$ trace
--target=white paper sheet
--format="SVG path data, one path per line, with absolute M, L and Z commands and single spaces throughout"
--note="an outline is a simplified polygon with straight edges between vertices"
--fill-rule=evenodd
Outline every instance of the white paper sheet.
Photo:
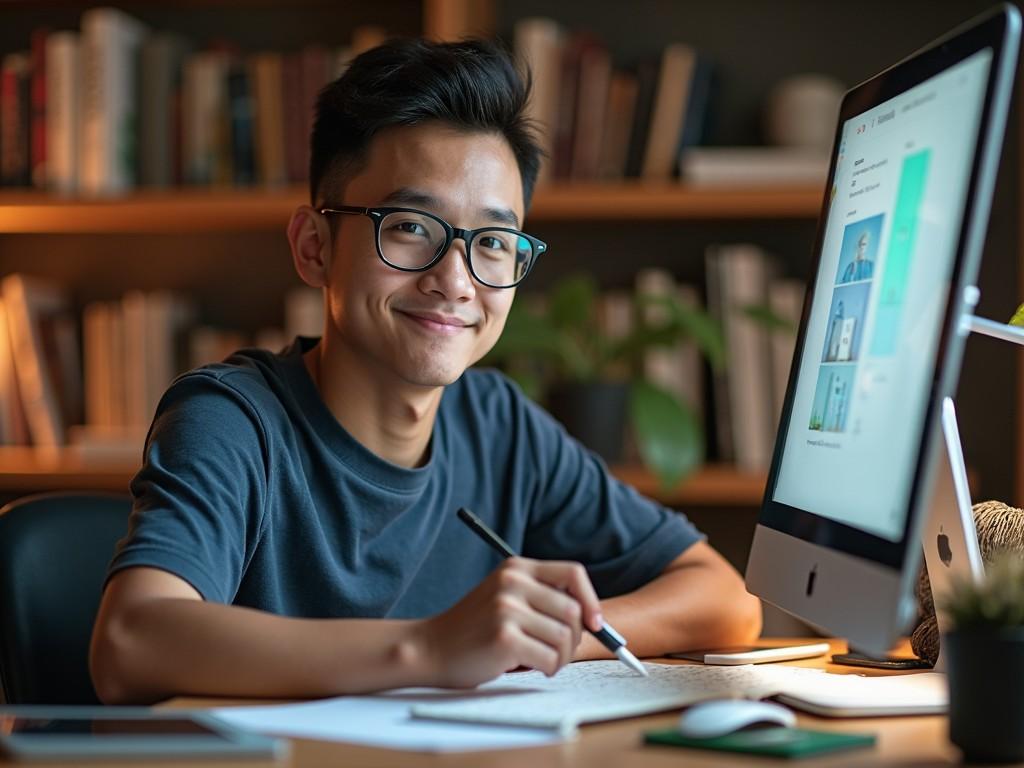
M 457 692 L 410 689 L 377 696 L 336 698 L 284 705 L 213 708 L 212 714 L 239 728 L 270 735 L 346 742 L 393 749 L 439 752 L 499 749 L 545 745 L 563 740 L 556 731 L 527 728 L 451 723 L 412 719 L 409 712 L 413 704 L 451 700 L 460 696 Z

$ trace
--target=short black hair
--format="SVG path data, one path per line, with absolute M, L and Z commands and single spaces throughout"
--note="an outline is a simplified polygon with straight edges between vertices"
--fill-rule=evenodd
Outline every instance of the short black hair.
M 431 120 L 440 120 L 460 129 L 501 134 L 508 142 L 517 161 L 522 181 L 525 208 L 529 206 L 542 154 L 533 125 L 525 110 L 531 90 L 531 74 L 520 75 L 510 54 L 496 43 L 478 39 L 441 43 L 418 39 L 393 39 L 356 57 L 342 76 L 325 87 L 318 96 L 311 140 L 310 171 L 311 204 L 318 205 L 318 194 L 338 195 L 333 185 L 359 165 L 373 136 L 388 127 L 417 125 Z

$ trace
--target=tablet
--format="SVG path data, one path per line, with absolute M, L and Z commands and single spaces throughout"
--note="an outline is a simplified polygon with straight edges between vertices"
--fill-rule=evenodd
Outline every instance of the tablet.
M 259 758 L 278 759 L 288 754 L 286 741 L 239 730 L 206 713 L 183 711 L 158 711 L 145 707 L 74 707 L 16 706 L 0 708 L 0 754 L 12 760 L 104 760 L 126 758 L 166 758 L 175 759 L 202 758 Z

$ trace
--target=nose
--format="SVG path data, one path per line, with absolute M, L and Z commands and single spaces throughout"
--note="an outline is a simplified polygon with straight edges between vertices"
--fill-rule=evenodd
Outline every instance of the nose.
M 422 291 L 442 296 L 449 301 L 468 301 L 475 297 L 476 285 L 469 269 L 465 239 L 456 237 L 440 260 L 425 272 L 421 273 L 419 283 Z

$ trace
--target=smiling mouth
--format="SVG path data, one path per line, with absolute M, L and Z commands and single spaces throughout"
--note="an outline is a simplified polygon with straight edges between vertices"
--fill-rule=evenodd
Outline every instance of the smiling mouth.
M 430 313 L 423 314 L 399 310 L 397 312 L 426 330 L 445 335 L 456 335 L 475 324 L 457 317 L 438 315 Z

